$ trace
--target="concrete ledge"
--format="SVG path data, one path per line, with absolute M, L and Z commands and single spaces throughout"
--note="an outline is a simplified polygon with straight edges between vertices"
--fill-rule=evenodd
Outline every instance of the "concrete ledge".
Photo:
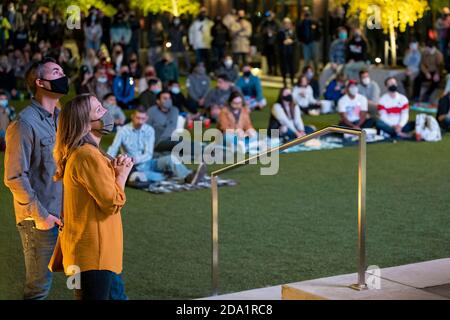
M 358 279 L 356 273 L 311 280 L 258 289 L 254 289 L 240 292 L 205 298 L 207 300 L 328 300 L 450 300 L 450 258 L 429 261 L 381 269 L 377 279 L 381 288 L 357 291 L 348 287 Z
M 200 300 L 281 300 L 281 286 L 279 285 L 277 286 L 267 287 L 265 288 L 248 290 L 240 292 L 221 295 L 215 296 L 199 299 Z

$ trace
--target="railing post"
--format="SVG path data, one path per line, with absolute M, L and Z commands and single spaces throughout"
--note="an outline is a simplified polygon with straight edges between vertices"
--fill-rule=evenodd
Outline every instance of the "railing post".
M 359 253 L 358 264 L 358 282 L 350 286 L 352 289 L 359 290 L 364 290 L 368 288 L 365 280 L 366 264 L 365 231 L 366 223 L 366 134 L 364 130 L 362 130 L 359 137 L 359 154 L 358 177 L 358 249 Z
M 358 130 L 336 126 L 332 126 L 320 130 L 308 135 L 296 139 L 283 145 L 271 149 L 263 153 L 278 152 L 307 141 L 321 136 L 330 132 L 345 133 L 359 136 L 359 154 L 358 177 L 358 271 L 358 282 L 349 286 L 353 289 L 358 290 L 363 290 L 368 288 L 365 281 L 366 263 L 365 233 L 366 225 L 366 134 L 364 130 Z M 251 160 L 260 158 L 261 153 L 252 157 L 245 159 L 227 167 L 217 170 L 211 173 L 211 192 L 212 197 L 211 202 L 212 209 L 211 224 L 212 260 L 211 263 L 212 295 L 217 295 L 219 290 L 219 257 L 218 230 L 219 226 L 218 215 L 219 214 L 217 177 L 220 174 L 251 162 Z
M 211 273 L 212 279 L 212 285 L 213 295 L 218 295 L 219 277 L 219 269 L 218 236 L 218 194 L 217 177 L 212 173 L 211 177 L 212 205 L 211 229 L 212 249 Z

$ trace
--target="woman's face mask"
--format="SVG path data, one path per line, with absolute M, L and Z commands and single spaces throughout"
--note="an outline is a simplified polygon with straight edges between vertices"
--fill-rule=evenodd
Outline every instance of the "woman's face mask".
M 100 125 L 94 125 L 97 127 L 93 127 L 92 130 L 97 132 L 101 134 L 102 135 L 107 135 L 112 133 L 114 128 L 114 118 L 109 110 L 108 109 L 103 116 L 96 120 L 92 120 L 91 123 L 97 123 Z

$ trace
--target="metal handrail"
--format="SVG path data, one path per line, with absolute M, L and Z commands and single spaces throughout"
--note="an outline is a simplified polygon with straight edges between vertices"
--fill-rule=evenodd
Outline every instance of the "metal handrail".
M 255 155 L 231 165 L 217 170 L 211 173 L 212 211 L 211 239 L 212 241 L 212 287 L 213 295 L 217 295 L 219 286 L 219 255 L 218 232 L 218 196 L 217 175 L 230 171 L 247 164 L 273 152 L 279 152 L 318 137 L 331 133 L 341 133 L 355 135 L 359 137 L 359 154 L 358 177 L 358 249 L 359 253 L 358 262 L 358 282 L 349 286 L 353 289 L 358 290 L 367 289 L 365 278 L 366 264 L 365 236 L 366 216 L 366 135 L 364 130 L 353 129 L 337 126 L 330 126 L 299 138 L 277 147 L 272 148 L 259 154 Z

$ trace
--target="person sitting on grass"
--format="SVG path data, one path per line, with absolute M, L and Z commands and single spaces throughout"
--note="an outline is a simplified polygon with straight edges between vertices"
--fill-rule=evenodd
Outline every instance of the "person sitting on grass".
M 397 80 L 393 77 L 388 77 L 385 81 L 385 85 L 388 91 L 380 98 L 378 105 L 379 119 L 376 124 L 377 128 L 387 134 L 392 138 L 402 138 L 404 139 L 411 138 L 411 132 L 415 130 L 415 121 L 408 122 L 409 116 L 409 102 L 406 96 L 403 95 L 397 91 Z
M 226 74 L 230 81 L 235 82 L 238 80 L 239 76 L 239 69 L 238 64 L 234 63 L 233 59 L 231 55 L 226 55 L 219 67 L 214 74 L 218 75 L 222 74 Z
M 358 86 L 358 92 L 364 96 L 368 99 L 368 105 L 369 113 L 372 118 L 376 118 L 378 114 L 377 113 L 378 102 L 380 98 L 380 89 L 377 83 L 370 79 L 369 71 L 366 69 L 364 69 L 359 72 L 359 76 L 360 82 Z
M 188 77 L 186 81 L 186 87 L 188 92 L 187 103 L 192 110 L 196 109 L 205 108 L 205 99 L 209 91 L 211 81 L 210 77 L 206 74 L 206 70 L 204 65 L 201 63 L 195 67 L 193 71 Z
M 436 117 L 440 125 L 442 130 L 449 132 L 450 130 L 450 92 L 447 92 L 446 94 L 439 99 L 438 106 L 437 116 Z
M 288 88 L 282 88 L 279 93 L 279 96 L 277 101 L 272 108 L 269 124 L 269 130 L 268 134 L 270 135 L 272 129 L 278 129 L 280 138 L 284 141 L 289 141 L 313 132 L 314 128 L 310 126 L 305 126 L 301 116 L 301 111 L 299 107 L 295 102 L 291 90 Z
M 14 119 L 16 115 L 14 107 L 10 106 L 8 97 L 9 97 L 7 92 L 3 90 L 0 90 L 0 151 L 4 151 L 6 146 L 5 142 L 5 138 L 6 130 L 8 126 Z
M 327 100 L 333 101 L 336 107 L 339 100 L 345 93 L 345 89 L 346 77 L 344 73 L 338 73 L 335 78 L 328 83 L 324 94 L 324 98 Z
M 103 98 L 103 105 L 109 112 L 113 117 L 114 119 L 114 130 L 124 125 L 126 120 L 126 117 L 122 109 L 117 105 L 117 101 L 116 98 L 113 93 L 107 93 Z
M 340 119 L 339 126 L 343 126 L 355 129 L 370 128 L 374 126 L 374 120 L 367 117 L 368 111 L 368 103 L 367 98 L 360 94 L 358 92 L 357 82 L 354 80 L 348 80 L 346 87 L 346 93 L 338 102 L 338 111 L 340 115 Z
M 154 148 L 156 135 L 153 127 L 147 124 L 148 118 L 147 112 L 144 107 L 140 106 L 134 110 L 131 116 L 131 122 L 125 125 L 116 135 L 112 144 L 108 149 L 107 153 L 112 157 L 116 157 L 120 150 L 132 158 L 135 165 L 134 170 L 131 174 L 128 181 L 128 185 L 139 188 L 145 188 L 152 182 L 165 180 L 168 173 L 173 176 L 178 180 L 191 184 L 195 184 L 202 180 L 206 172 L 206 167 L 204 163 L 200 164 L 196 171 L 191 171 L 177 158 L 172 155 L 168 155 L 157 158 L 154 158 Z
M 235 91 L 240 92 L 239 88 L 236 87 L 231 83 L 226 75 L 219 75 L 217 81 L 217 87 L 209 91 L 205 99 L 205 108 L 208 113 L 213 121 L 217 121 L 218 118 L 221 111 L 225 106 L 231 94 Z
M 192 120 L 200 118 L 201 115 L 197 108 L 193 104 L 189 104 L 185 96 L 182 92 L 179 82 L 175 81 L 170 81 L 168 85 L 168 89 L 169 89 L 174 106 L 179 109 L 180 115 L 181 115 L 188 120 Z
M 130 109 L 134 98 L 135 87 L 133 78 L 130 75 L 128 66 L 125 65 L 120 68 L 120 74 L 116 75 L 113 81 L 113 92 L 116 97 L 119 106 L 125 109 Z
M 140 105 L 144 106 L 147 110 L 148 109 L 156 104 L 156 99 L 157 95 L 161 92 L 162 88 L 162 84 L 160 80 L 155 77 L 148 80 L 148 85 L 147 89 L 143 91 L 140 95 L 138 99 Z
M 302 111 L 307 114 L 312 114 L 317 115 L 320 111 L 320 102 L 314 98 L 313 91 L 312 87 L 308 84 L 308 80 L 305 74 L 299 77 L 298 83 L 294 87 L 292 93 L 293 100 L 295 104 L 299 106 Z
M 178 142 L 170 139 L 177 128 L 179 113 L 179 109 L 174 106 L 173 103 L 170 92 L 166 90 L 162 90 L 157 96 L 156 105 L 153 106 L 147 111 L 148 115 L 148 124 L 154 128 L 155 132 L 155 152 L 170 152 Z
M 229 97 L 227 103 L 220 111 L 218 119 L 218 129 L 224 133 L 224 141 L 226 145 L 237 146 L 239 152 L 245 153 L 246 146 L 257 138 L 257 133 L 253 126 L 252 122 L 250 118 L 250 110 L 245 106 L 245 102 L 244 98 L 240 92 L 232 92 Z
M 243 93 L 245 100 L 251 111 L 256 109 L 257 110 L 261 110 L 266 106 L 267 102 L 263 95 L 263 93 L 260 78 L 252 74 L 250 65 L 245 65 L 242 69 L 243 75 L 237 80 L 236 85 L 241 91 Z

